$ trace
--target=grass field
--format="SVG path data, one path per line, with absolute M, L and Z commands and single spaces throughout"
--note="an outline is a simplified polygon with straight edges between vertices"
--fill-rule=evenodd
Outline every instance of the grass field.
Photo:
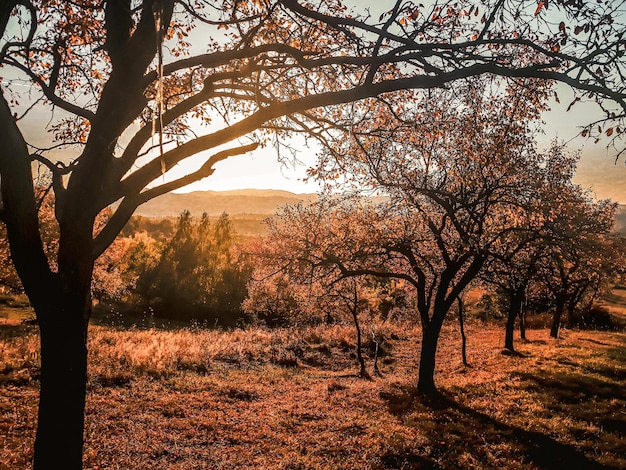
M 180 329 L 117 329 L 103 325 L 90 328 L 90 365 L 86 416 L 85 469 L 294 469 L 535 468 L 626 468 L 626 332 L 564 330 L 561 340 L 552 340 L 545 329 L 529 330 L 529 342 L 518 343 L 520 357 L 502 355 L 503 326 L 477 322 L 467 325 L 469 369 L 461 366 L 457 325 L 450 324 L 443 333 L 438 359 L 437 382 L 443 392 L 441 398 L 425 400 L 415 395 L 419 329 L 404 325 L 374 325 L 380 348 L 379 366 L 382 374 L 370 380 L 358 378 L 352 329 L 346 326 L 272 330 L 257 328 L 228 331 Z M 29 468 L 33 445 L 38 385 L 38 352 L 36 327 L 8 317 L 0 321 L 0 469 Z M 368 367 L 371 374 L 373 343 L 370 339 Z

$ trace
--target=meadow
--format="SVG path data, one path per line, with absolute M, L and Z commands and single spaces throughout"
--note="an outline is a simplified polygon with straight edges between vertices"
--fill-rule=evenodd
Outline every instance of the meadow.
M 564 330 L 560 339 L 552 339 L 544 327 L 529 330 L 529 341 L 518 343 L 519 356 L 502 355 L 503 326 L 474 320 L 467 325 L 469 367 L 462 366 L 458 326 L 449 321 L 441 338 L 436 379 L 442 393 L 437 399 L 422 399 L 414 391 L 420 328 L 407 324 L 366 324 L 369 379 L 359 378 L 354 353 L 354 333 L 348 325 L 274 329 L 255 327 L 227 331 L 177 327 L 125 328 L 98 324 L 91 327 L 84 466 L 93 469 L 402 469 L 425 468 L 626 468 L 626 332 Z M 36 326 L 20 320 L 18 304 L 0 322 L 0 469 L 30 468 L 35 429 L 38 386 L 38 336 Z M 372 368 L 377 342 L 379 375 Z

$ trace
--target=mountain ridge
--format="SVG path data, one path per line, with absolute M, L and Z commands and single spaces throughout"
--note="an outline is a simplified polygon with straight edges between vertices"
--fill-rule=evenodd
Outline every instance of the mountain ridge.
M 277 208 L 286 204 L 294 204 L 300 202 L 310 202 L 317 199 L 317 194 L 311 193 L 294 193 L 283 190 L 261 189 L 238 189 L 240 190 L 217 191 L 208 190 L 185 193 L 169 193 L 158 197 L 140 206 L 135 213 L 140 216 L 157 218 L 170 217 L 176 217 L 185 210 L 189 210 L 192 215 L 200 215 L 205 212 L 210 216 L 218 216 L 225 212 L 231 216 L 248 214 L 259 215 L 270 215 L 275 213 Z
M 258 189 L 244 189 L 221 191 L 195 191 L 187 193 L 168 193 L 152 200 L 139 207 L 135 213 L 140 216 L 154 218 L 178 217 L 185 210 L 189 210 L 193 216 L 199 216 L 206 212 L 210 216 L 218 216 L 224 213 L 234 216 L 251 216 L 256 219 L 259 215 L 272 216 L 280 206 L 287 204 L 295 204 L 299 202 L 312 202 L 318 199 L 318 195 L 314 193 L 294 193 L 286 190 Z M 614 231 L 620 233 L 626 233 L 626 205 L 620 204 L 617 209 Z

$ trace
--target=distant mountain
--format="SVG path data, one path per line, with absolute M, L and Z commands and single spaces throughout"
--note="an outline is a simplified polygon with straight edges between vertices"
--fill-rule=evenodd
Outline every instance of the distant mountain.
M 199 217 L 205 212 L 211 216 L 218 216 L 225 212 L 232 216 L 244 214 L 254 214 L 273 215 L 278 207 L 287 204 L 294 204 L 302 201 L 309 202 L 317 199 L 317 194 L 297 194 L 280 190 L 268 190 L 246 189 L 247 190 L 215 191 L 200 191 L 182 194 L 170 193 L 156 198 L 141 206 L 137 209 L 136 214 L 146 217 L 177 217 L 183 210 L 189 210 L 193 216 Z

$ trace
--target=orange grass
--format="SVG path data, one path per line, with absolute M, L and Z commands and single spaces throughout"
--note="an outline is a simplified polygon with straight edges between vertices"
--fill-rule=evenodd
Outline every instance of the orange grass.
M 436 379 L 444 396 L 429 400 L 416 397 L 414 389 L 420 329 L 409 326 L 375 325 L 383 355 L 378 362 L 383 375 L 367 381 L 356 377 L 353 330 L 347 326 L 271 330 L 258 328 L 228 331 L 194 330 L 141 330 L 121 331 L 99 325 L 90 329 L 90 360 L 84 456 L 85 468 L 137 469 L 241 469 L 530 468 L 626 468 L 626 334 L 621 332 L 564 331 L 562 340 L 550 340 L 547 330 L 530 330 L 530 342 L 517 344 L 523 357 L 502 356 L 502 326 L 473 323 L 467 325 L 469 369 L 461 366 L 457 325 L 449 325 L 442 334 Z M 29 468 L 36 416 L 38 361 L 36 327 L 4 322 L 0 328 L 0 469 Z M 372 373 L 372 345 L 370 340 L 368 366 Z

